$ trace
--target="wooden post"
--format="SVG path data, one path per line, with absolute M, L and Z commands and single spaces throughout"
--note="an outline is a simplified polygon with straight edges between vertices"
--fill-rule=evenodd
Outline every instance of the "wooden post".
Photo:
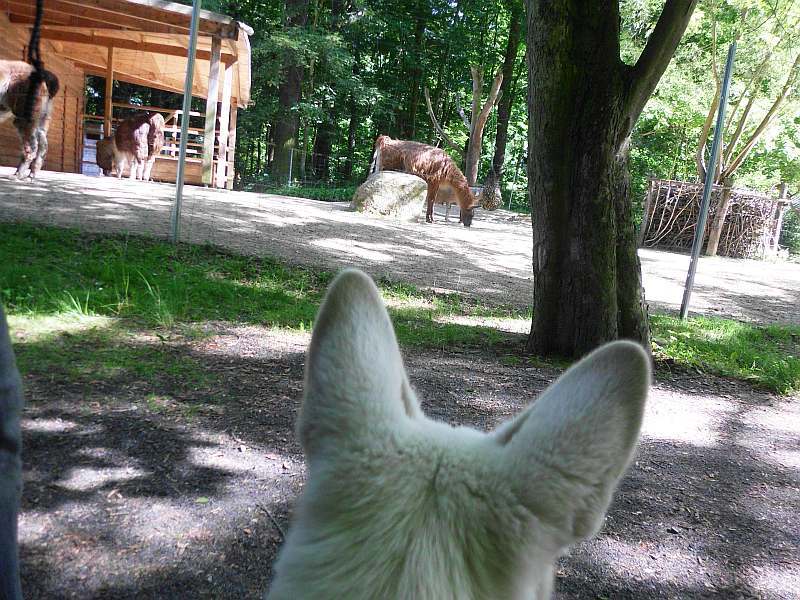
M 227 148 L 227 155 L 226 157 L 229 167 L 227 174 L 226 188 L 231 191 L 234 187 L 235 173 L 235 164 L 236 134 L 236 128 L 238 112 L 238 100 L 234 99 L 231 105 L 230 121 Z
M 650 213 L 653 201 L 654 181 L 651 177 L 648 181 L 648 185 L 644 209 L 637 242 L 637 246 L 641 248 L 649 223 Z
M 210 185 L 213 181 L 213 165 L 217 111 L 221 49 L 221 38 L 213 35 L 212 40 L 208 86 L 208 94 L 206 103 L 205 124 L 202 161 L 202 184 Z
M 723 183 L 723 187 L 710 230 L 705 254 L 708 256 L 716 256 L 721 235 L 725 222 L 732 194 L 732 183 L 726 179 Z
M 778 251 L 781 231 L 784 218 L 787 209 L 789 205 L 788 194 L 788 186 L 786 182 L 781 182 L 779 189 L 780 191 L 776 209 L 776 213 L 774 227 L 771 238 L 770 250 L 774 253 Z
M 233 72 L 233 64 L 226 64 L 224 72 L 222 92 L 218 144 L 217 164 L 215 182 L 215 187 L 220 188 L 225 188 L 226 184 L 228 156 L 227 147 L 229 131 L 229 120 L 231 109 L 231 99 Z
M 113 93 L 113 76 L 114 72 L 113 65 L 114 58 L 113 53 L 114 48 L 110 46 L 107 51 L 107 63 L 105 89 L 104 130 L 104 137 L 107 138 L 111 136 L 112 129 L 113 107 L 112 99 Z

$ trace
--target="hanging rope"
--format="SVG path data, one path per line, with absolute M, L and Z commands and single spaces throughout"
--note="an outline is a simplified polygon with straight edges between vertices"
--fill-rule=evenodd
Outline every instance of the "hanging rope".
M 36 13 L 34 22 L 27 51 L 27 61 L 34 67 L 34 71 L 31 76 L 29 82 L 29 88 L 23 115 L 25 120 L 30 122 L 32 115 L 34 106 L 39 90 L 41 84 L 45 79 L 44 67 L 41 59 L 40 48 L 40 44 L 41 24 L 43 16 L 43 0 L 36 0 Z

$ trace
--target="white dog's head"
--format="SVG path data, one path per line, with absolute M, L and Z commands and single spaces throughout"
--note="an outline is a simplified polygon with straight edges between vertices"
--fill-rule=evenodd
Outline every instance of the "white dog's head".
M 271 599 L 342 598 L 353 600 L 370 598 L 436 600 L 548 598 L 552 587 L 554 562 L 569 546 L 596 533 L 602 523 L 614 489 L 631 458 L 638 437 L 650 377 L 649 362 L 641 347 L 629 342 L 610 343 L 572 367 L 534 403 L 490 434 L 427 419 L 408 381 L 390 319 L 374 282 L 358 270 L 345 270 L 332 284 L 317 319 L 306 365 L 305 396 L 297 428 L 308 461 L 309 481 L 295 513 L 293 526 L 275 568 L 277 573 L 269 595 Z

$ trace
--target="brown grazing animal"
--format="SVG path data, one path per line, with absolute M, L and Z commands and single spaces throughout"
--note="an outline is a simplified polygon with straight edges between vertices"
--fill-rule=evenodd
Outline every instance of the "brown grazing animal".
M 376 139 L 374 159 L 369 173 L 387 170 L 400 171 L 416 175 L 425 180 L 428 185 L 426 219 L 429 223 L 433 222 L 433 205 L 439 195 L 442 199 L 454 197 L 460 207 L 460 220 L 466 228 L 471 225 L 477 200 L 471 191 L 464 175 L 449 156 L 440 148 L 413 141 L 393 140 L 389 136 L 381 135 Z
M 121 122 L 112 136 L 97 142 L 96 162 L 103 170 L 106 175 L 111 175 L 112 166 L 116 168 L 118 178 L 122 177 L 126 164 L 130 164 L 130 179 L 149 181 L 151 177 L 151 172 L 156 159 L 164 145 L 164 130 L 165 122 L 163 116 L 158 113 L 139 113 Z
M 59 82 L 56 75 L 46 70 L 42 71 L 43 78 L 38 87 L 29 117 L 25 114 L 28 107 L 28 97 L 31 90 L 31 77 L 34 72 L 34 67 L 23 61 L 0 60 L 0 122 L 13 116 L 13 124 L 20 138 L 22 145 L 21 159 L 14 176 L 17 180 L 27 177 L 33 179 L 41 168 L 48 148 L 47 135 L 52 109 L 52 101 L 59 89 Z

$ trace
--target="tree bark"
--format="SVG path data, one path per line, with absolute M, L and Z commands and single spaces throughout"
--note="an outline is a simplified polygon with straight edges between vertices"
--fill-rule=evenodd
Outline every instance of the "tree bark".
M 280 183 L 287 183 L 290 177 L 290 166 L 292 162 L 292 153 L 296 146 L 299 121 L 297 114 L 294 110 L 300 99 L 303 76 L 303 66 L 291 63 L 285 66 L 283 72 L 283 79 L 278 92 L 278 113 L 275 119 L 273 129 L 275 148 L 272 169 L 273 179 Z M 285 10 L 287 27 L 304 27 L 308 19 L 308 10 L 309 0 L 286 0 Z
M 627 164 L 627 144 L 631 129 L 667 65 L 690 18 L 696 0 L 669 0 L 636 66 L 624 66 L 619 57 L 619 8 L 617 0 L 578 2 L 574 0 L 528 0 L 529 113 L 528 174 L 533 233 L 534 314 L 527 350 L 543 355 L 580 356 L 607 341 L 622 337 L 636 340 L 648 347 L 649 336 L 633 222 Z
M 705 254 L 708 256 L 716 256 L 721 235 L 727 215 L 732 193 L 732 181 L 727 179 L 722 181 L 723 187 L 722 193 L 711 225 Z
M 472 186 L 476 184 L 478 174 L 484 129 L 490 113 L 496 102 L 503 79 L 502 71 L 497 73 L 492 83 L 486 102 L 481 106 L 481 98 L 483 86 L 483 75 L 479 67 L 472 67 L 473 92 L 470 134 L 466 156 L 465 174 L 468 184 Z
M 497 125 L 494 156 L 492 162 L 491 177 L 495 185 L 499 185 L 502 180 L 503 169 L 508 136 L 508 128 L 514 96 L 513 89 L 513 74 L 520 43 L 523 8 L 521 0 L 511 0 L 511 13 L 507 43 L 502 71 L 503 79 L 500 90 L 501 95 L 497 110 Z

